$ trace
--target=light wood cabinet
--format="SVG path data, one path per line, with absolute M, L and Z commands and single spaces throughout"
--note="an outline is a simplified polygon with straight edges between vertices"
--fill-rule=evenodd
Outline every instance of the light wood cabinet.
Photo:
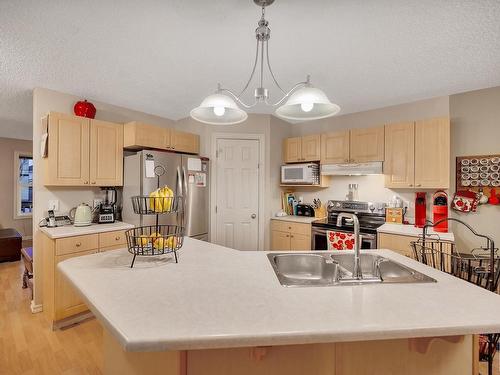
M 429 120 L 419 121 L 415 122 L 415 186 L 419 188 L 440 188 L 445 189 L 449 188 L 450 172 L 450 122 L 448 118 L 438 118 Z
M 288 138 L 284 140 L 283 150 L 284 154 L 283 158 L 285 163 L 289 163 L 300 162 L 302 156 L 301 150 L 302 142 L 300 137 L 294 137 L 292 138 Z
M 350 130 L 350 163 L 360 163 L 367 162 L 384 161 L 384 149 L 385 145 L 384 134 L 384 126 L 376 127 Z
M 348 163 L 350 154 L 349 155 L 350 140 L 349 133 L 349 129 L 344 131 L 334 132 L 323 134 L 321 136 L 321 164 L 329 164 Z
M 284 140 L 283 149 L 283 159 L 285 163 L 306 162 L 319 161 L 321 157 L 321 135 L 310 135 L 308 136 L 288 138 Z
M 279 220 L 271 220 L 271 250 L 298 251 L 304 251 L 311 250 L 311 224 L 290 222 Z
M 100 186 L 123 186 L 123 125 L 96 120 L 92 120 L 90 124 L 90 184 Z
M 195 154 L 199 153 L 200 136 L 195 134 L 162 127 L 138 122 L 129 122 L 124 125 L 124 147 L 131 150 L 149 149 L 170 150 L 179 152 Z
M 48 136 L 48 146 L 47 157 L 43 158 L 43 165 L 44 185 L 49 186 L 119 186 L 123 185 L 123 125 L 59 113 L 52 112 L 41 121 L 46 125 Z
M 385 129 L 385 161 L 384 166 L 385 182 L 385 186 L 389 188 L 410 188 L 414 186 L 415 150 L 415 127 L 413 122 L 387 125 Z
M 319 161 L 321 157 L 321 137 L 318 133 L 318 135 L 313 135 L 305 136 L 301 137 L 301 160 L 305 162 L 315 161 Z
M 69 283 L 57 269 L 57 264 L 64 260 L 85 255 L 126 247 L 126 242 L 125 231 L 119 229 L 118 231 L 106 232 L 97 234 L 77 236 L 55 239 L 51 239 L 44 234 L 42 240 L 43 276 L 43 310 L 48 319 L 55 327 L 64 325 L 64 321 L 88 310 L 87 306 L 85 305 Z
M 434 119 L 414 122 L 388 125 L 386 127 L 386 161 L 384 166 L 385 186 L 389 188 L 438 188 L 445 189 L 449 187 L 450 173 L 450 122 L 448 118 Z
M 48 150 L 47 157 L 43 158 L 44 172 L 44 181 L 45 185 L 59 186 L 77 186 L 88 185 L 90 181 L 90 119 L 59 113 L 52 112 L 42 120 L 47 130 L 48 136 Z
M 379 233 L 377 236 L 377 248 L 382 249 L 386 249 L 391 250 L 405 256 L 409 257 L 413 257 L 413 251 L 411 246 L 411 242 L 419 240 L 418 238 L 409 236 L 390 234 L 384 233 Z
M 175 130 L 171 130 L 170 143 L 170 148 L 175 151 L 187 153 L 196 154 L 199 152 L 199 135 L 194 134 L 186 132 Z

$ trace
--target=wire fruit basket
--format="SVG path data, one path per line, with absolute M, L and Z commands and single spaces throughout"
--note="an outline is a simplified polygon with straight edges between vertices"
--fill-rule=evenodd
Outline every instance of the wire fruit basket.
M 500 257 L 494 243 L 491 237 L 477 233 L 473 228 L 466 223 L 460 220 L 452 218 L 447 218 L 430 225 L 423 226 L 423 236 L 416 241 L 411 243 L 414 259 L 422 263 L 474 284 L 497 294 L 500 275 Z M 426 232 L 428 227 L 433 227 L 444 221 L 452 221 L 460 223 L 466 227 L 477 237 L 485 241 L 485 245 L 474 249 L 468 253 L 464 253 L 457 251 L 455 243 L 429 237 Z M 479 360 L 488 362 L 488 374 L 492 375 L 493 364 L 493 360 L 500 337 L 500 332 L 479 335 Z
M 130 267 L 133 268 L 137 256 L 157 256 L 167 254 L 173 254 L 176 263 L 178 263 L 177 251 L 183 246 L 185 230 L 184 223 L 184 199 L 182 195 L 174 195 L 173 191 L 166 187 L 160 188 L 160 176 L 166 173 L 166 169 L 162 165 L 158 165 L 154 168 L 154 172 L 157 178 L 157 190 L 146 196 L 135 196 L 131 197 L 134 212 L 139 215 L 155 215 L 155 225 L 140 226 L 126 231 L 127 244 L 129 253 L 133 254 L 133 259 Z M 160 224 L 159 217 L 165 214 L 176 214 L 179 225 L 172 225 Z

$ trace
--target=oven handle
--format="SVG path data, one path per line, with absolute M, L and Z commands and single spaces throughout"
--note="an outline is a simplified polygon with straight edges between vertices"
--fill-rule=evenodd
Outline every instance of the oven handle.
M 328 229 L 312 227 L 312 235 L 316 234 L 321 235 L 326 235 L 327 230 Z M 374 240 L 376 239 L 376 235 L 374 234 L 364 233 L 360 233 L 361 240 L 362 239 L 370 240 Z M 350 232 L 342 230 L 333 230 L 333 231 L 350 234 L 353 234 L 353 232 Z

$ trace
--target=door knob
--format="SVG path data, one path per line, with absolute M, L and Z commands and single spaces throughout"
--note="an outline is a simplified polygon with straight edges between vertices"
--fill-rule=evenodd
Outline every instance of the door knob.
M 255 219 L 257 215 L 256 214 L 252 214 L 251 217 L 253 219 Z

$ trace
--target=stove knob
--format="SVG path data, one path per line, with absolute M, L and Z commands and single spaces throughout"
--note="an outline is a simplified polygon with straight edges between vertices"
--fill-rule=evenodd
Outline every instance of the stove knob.
M 336 208 L 341 208 L 341 203 L 340 202 L 336 202 L 335 205 Z
M 371 204 L 369 205 L 369 209 L 372 213 L 374 211 L 376 207 L 375 206 L 374 204 Z

